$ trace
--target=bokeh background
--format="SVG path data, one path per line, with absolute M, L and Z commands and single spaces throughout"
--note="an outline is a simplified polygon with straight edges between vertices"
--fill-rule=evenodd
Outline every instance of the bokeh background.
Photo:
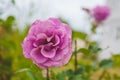
M 108 4 L 111 9 L 111 15 L 109 19 L 105 22 L 104 23 L 104 27 L 100 27 L 97 32 L 98 32 L 97 36 L 96 36 L 92 39 L 99 41 L 101 45 L 101 47 L 105 48 L 105 47 L 109 46 L 109 48 L 104 52 L 102 53 L 105 55 L 101 57 L 110 57 L 110 54 L 108 53 L 119 53 L 120 51 L 119 45 L 120 43 L 119 36 L 120 32 L 119 23 L 120 15 L 119 17 L 120 10 L 119 12 L 120 7 L 119 4 L 119 0 L 114 0 L 116 1 L 110 0 L 89 0 L 91 1 L 85 0 L 64 0 L 51 0 L 53 1 L 45 0 L 0 0 L 0 14 L 1 12 L 0 18 L 5 19 L 9 16 L 12 15 L 16 18 L 17 27 L 22 31 L 26 26 L 30 24 L 37 19 L 41 19 L 44 20 L 50 17 L 61 17 L 68 21 L 73 29 L 80 31 L 87 32 L 85 33 L 90 33 L 90 23 L 86 14 L 82 9 L 84 7 L 91 8 L 96 6 L 97 5 L 101 5 Z

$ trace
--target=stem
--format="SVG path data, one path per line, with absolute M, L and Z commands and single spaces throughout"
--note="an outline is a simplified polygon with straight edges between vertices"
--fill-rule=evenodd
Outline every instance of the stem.
M 74 68 L 75 66 L 75 71 L 77 71 L 77 64 L 78 66 L 77 59 L 77 40 L 75 40 L 75 61 Z
M 105 75 L 107 71 L 105 69 L 100 76 L 98 80 L 102 80 L 102 79 Z
M 47 68 L 46 79 L 46 80 L 50 80 L 49 72 L 49 68 Z
M 0 64 L 2 64 L 2 53 L 0 51 Z

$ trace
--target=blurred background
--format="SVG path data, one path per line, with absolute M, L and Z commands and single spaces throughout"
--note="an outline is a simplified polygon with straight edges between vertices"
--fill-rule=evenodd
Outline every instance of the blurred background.
M 78 31 L 83 32 L 89 35 L 90 34 L 91 34 L 90 28 L 91 30 L 91 24 L 89 20 L 89 16 L 87 15 L 85 11 L 82 10 L 82 8 L 92 8 L 98 5 L 107 5 L 110 7 L 111 11 L 110 17 L 101 25 L 97 28 L 96 33 L 95 35 L 91 36 L 91 40 L 96 41 L 97 41 L 100 46 L 103 50 L 99 55 L 98 59 L 103 60 L 101 59 L 106 59 L 111 58 L 113 54 L 119 54 L 120 52 L 120 14 L 120 0 L 0 0 L 0 65 L 6 65 L 10 67 L 5 67 L 1 66 L 0 73 L 0 76 L 3 78 L 0 78 L 0 80 L 9 80 L 8 77 L 11 77 L 13 73 L 8 73 L 13 71 L 7 71 L 10 70 L 21 72 L 22 71 L 18 69 L 25 68 L 24 70 L 28 70 L 29 69 L 25 67 L 29 67 L 29 65 L 32 65 L 31 68 L 34 69 L 34 73 L 36 69 L 37 70 L 35 66 L 31 64 L 31 62 L 30 61 L 23 58 L 22 52 L 21 45 L 20 45 L 23 39 L 26 35 L 28 30 L 31 23 L 38 19 L 45 20 L 49 18 L 50 17 L 57 17 L 62 19 L 68 22 L 72 29 Z M 17 75 L 12 77 L 12 80 L 21 80 L 23 79 L 19 79 L 17 76 Z M 27 74 L 29 75 L 33 74 L 28 72 Z M 28 80 L 28 78 L 24 79 L 24 77 L 23 80 Z M 19 74 L 19 76 L 23 76 L 24 75 Z M 25 62 L 26 60 L 26 64 L 22 64 Z M 7 78 L 4 76 L 7 75 Z M 40 75 L 39 71 L 37 74 L 39 73 L 39 75 Z M 3 69 L 5 70 L 1 70 L 1 69 Z M 14 68 L 12 69 L 9 68 Z
M 9 16 L 11 15 L 15 17 L 17 25 L 18 28 L 22 31 L 26 26 L 30 24 L 37 19 L 41 19 L 44 20 L 50 17 L 59 17 L 63 18 L 70 23 L 71 27 L 76 30 L 85 32 L 86 33 L 90 33 L 90 22 L 87 15 L 86 14 L 82 9 L 84 7 L 88 8 L 92 8 L 96 6 L 97 5 L 101 5 L 108 4 L 111 9 L 111 14 L 109 18 L 110 19 L 107 19 L 102 26 L 97 29 L 97 35 L 93 37 L 93 39 L 100 42 L 101 47 L 105 48 L 109 46 L 109 48 L 102 53 L 100 58 L 105 57 L 110 57 L 110 54 L 108 53 L 119 53 L 120 51 L 120 46 L 119 48 L 120 41 L 119 36 L 120 38 L 120 29 L 119 18 L 120 20 L 119 11 L 120 7 L 119 4 L 119 0 L 89 0 L 91 1 L 85 0 L 64 0 L 66 1 L 60 0 L 51 0 L 53 1 L 45 0 L 0 0 L 0 18 L 5 19 Z M 102 56 L 103 55 L 105 56 Z

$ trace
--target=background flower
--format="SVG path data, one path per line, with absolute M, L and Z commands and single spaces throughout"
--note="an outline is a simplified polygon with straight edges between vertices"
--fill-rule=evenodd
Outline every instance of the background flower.
M 55 66 L 61 66 L 67 64 L 72 54 L 72 42 L 71 35 L 72 37 L 72 32 L 69 26 L 61 22 L 59 19 L 55 18 L 49 18 L 48 20 L 44 21 L 42 21 L 38 20 L 34 22 L 31 26 L 31 27 L 27 36 L 24 40 L 22 44 L 24 55 L 27 58 L 32 59 L 34 63 L 38 66 L 42 68 L 47 68 Z
M 107 6 L 97 6 L 91 10 L 91 14 L 97 23 L 101 23 L 103 20 L 107 19 L 110 14 L 110 8 Z

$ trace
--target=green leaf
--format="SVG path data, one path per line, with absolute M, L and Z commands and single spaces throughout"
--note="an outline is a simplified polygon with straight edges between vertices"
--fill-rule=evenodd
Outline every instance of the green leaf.
M 37 80 L 37 79 L 35 75 L 31 70 L 30 68 L 24 68 L 22 69 L 21 69 L 15 72 L 16 73 L 26 72 L 27 76 L 31 79 L 29 80 Z M 43 78 L 42 75 L 39 75 L 39 77 Z M 42 78 L 42 80 L 43 80 L 43 79 Z
M 96 33 L 96 29 L 93 25 L 91 28 L 91 31 L 92 33 Z
M 120 80 L 120 76 L 119 76 L 116 74 L 113 75 L 114 80 Z
M 88 51 L 89 49 L 90 53 L 97 53 L 101 51 L 103 49 L 99 48 L 99 47 L 97 43 L 91 43 L 88 47 Z
M 114 65 L 115 67 L 119 67 L 120 65 L 120 54 L 115 54 L 117 55 L 112 55 L 112 59 L 114 63 Z
M 81 76 L 83 75 L 75 75 L 68 80 L 86 80 Z
M 6 21 L 7 22 L 13 22 L 15 20 L 14 16 L 9 16 Z
M 21 69 L 15 72 L 15 73 L 19 73 L 27 71 L 30 71 L 30 68 L 23 68 L 25 69 Z
M 69 24 L 68 21 L 61 17 L 59 17 L 59 20 L 64 23 L 67 24 Z
M 9 16 L 6 21 L 6 27 L 12 27 L 13 23 L 15 19 L 14 16 Z
M 93 62 L 92 65 L 93 70 L 96 70 L 98 67 L 98 61 L 97 60 Z
M 76 52 L 86 53 L 84 54 L 89 54 L 91 52 L 87 49 L 85 48 L 81 48 Z
M 2 46 L 9 49 L 15 49 L 15 45 L 16 46 L 14 42 L 12 40 L 10 41 L 5 40 L 1 39 L 0 40 L 0 46 Z
M 11 0 L 12 3 L 15 4 L 15 0 Z
M 73 29 L 72 34 L 73 39 L 74 38 L 78 38 L 82 40 L 85 40 L 87 36 L 88 35 L 82 32 L 74 31 Z
M 74 75 L 74 74 L 73 70 L 70 69 L 66 71 L 68 77 L 69 76 L 70 77 Z
M 38 66 L 34 65 L 31 65 L 30 68 L 32 71 L 41 71 L 41 70 Z
M 81 74 L 84 75 L 82 73 L 86 72 L 85 71 L 85 66 L 84 68 L 82 64 L 81 67 L 78 68 L 75 72 L 76 76 L 77 74 Z
M 4 20 L 0 19 L 0 26 L 1 28 L 4 22 Z
M 110 73 L 107 72 L 105 78 L 105 80 L 112 80 Z M 115 78 L 115 80 L 116 80 L 116 79 Z
M 107 69 L 113 67 L 114 63 L 112 60 L 102 60 L 99 65 L 100 68 Z
M 46 78 L 44 78 L 41 72 L 40 72 L 36 74 L 37 78 L 37 80 L 46 80 Z M 50 79 L 53 80 L 55 79 Z
M 50 70 L 50 80 L 57 80 L 56 77 L 56 75 L 54 71 L 52 70 Z
M 37 79 L 34 74 L 30 71 L 26 71 L 27 76 L 32 80 L 37 80 Z
M 66 76 L 66 72 L 63 71 L 63 72 L 58 73 L 57 76 L 57 80 L 65 80 Z

